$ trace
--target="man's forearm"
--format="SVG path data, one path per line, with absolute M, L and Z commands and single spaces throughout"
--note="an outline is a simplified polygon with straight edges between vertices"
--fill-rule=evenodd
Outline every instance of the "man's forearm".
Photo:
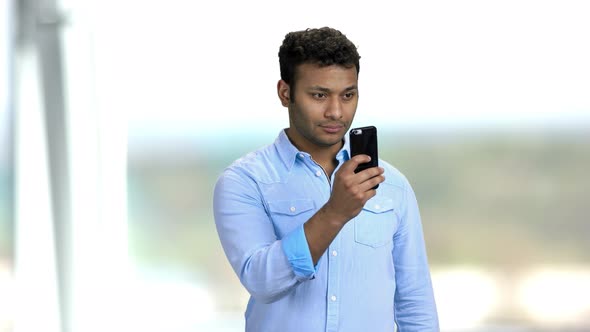
M 311 218 L 304 224 L 304 229 L 314 266 L 316 265 L 323 254 L 348 220 L 342 220 L 342 218 L 330 212 L 329 208 L 324 206 Z

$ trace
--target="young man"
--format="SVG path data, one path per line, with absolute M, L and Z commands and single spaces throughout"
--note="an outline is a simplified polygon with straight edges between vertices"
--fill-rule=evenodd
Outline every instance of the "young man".
M 414 193 L 405 176 L 381 159 L 378 166 L 354 174 L 356 166 L 369 161 L 369 156 L 361 155 L 350 158 L 347 137 L 356 111 L 359 95 L 358 78 L 360 57 L 355 46 L 339 31 L 329 28 L 323 28 L 287 33 L 279 52 L 281 79 L 277 85 L 278 96 L 283 106 L 288 108 L 289 128 L 281 130 L 275 142 L 236 161 L 223 172 L 216 185 L 214 196 L 214 215 L 219 236 L 228 259 L 241 282 L 251 295 L 245 315 L 247 332 L 309 332 L 330 331 L 353 332 L 392 332 L 396 323 L 399 331 L 438 331 L 438 322 L 418 208 Z

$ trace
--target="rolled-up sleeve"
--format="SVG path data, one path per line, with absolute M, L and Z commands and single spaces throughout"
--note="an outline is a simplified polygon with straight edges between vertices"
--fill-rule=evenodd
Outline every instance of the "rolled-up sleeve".
M 292 267 L 295 274 L 300 281 L 313 279 L 318 267 L 313 265 L 311 254 L 304 230 L 303 225 L 301 225 L 282 239 L 283 249 Z

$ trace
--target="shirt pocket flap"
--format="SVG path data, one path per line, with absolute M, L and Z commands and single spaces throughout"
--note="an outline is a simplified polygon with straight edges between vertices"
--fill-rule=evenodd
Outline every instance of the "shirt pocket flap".
M 299 214 L 310 210 L 314 208 L 314 204 L 313 200 L 307 199 L 300 199 L 296 200 L 284 200 L 268 201 L 269 211 L 274 214 L 278 214 L 289 215 L 294 216 Z
M 394 210 L 394 203 L 393 199 L 389 198 L 388 198 L 375 197 L 366 202 L 366 203 L 363 209 L 376 214 L 383 213 Z

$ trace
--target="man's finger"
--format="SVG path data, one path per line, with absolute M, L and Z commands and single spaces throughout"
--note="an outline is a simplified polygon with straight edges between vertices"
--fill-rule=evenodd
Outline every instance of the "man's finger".
M 384 173 L 384 168 L 378 166 L 376 167 L 372 167 L 364 170 L 356 174 L 359 179 L 361 183 L 367 180 L 382 174 Z
M 378 175 L 367 180 L 360 184 L 362 190 L 366 191 L 370 191 L 371 189 L 372 188 L 381 183 L 384 182 L 385 178 L 383 175 Z
M 343 170 L 346 172 L 354 172 L 355 169 L 361 164 L 370 162 L 371 159 L 369 155 L 364 154 L 360 154 L 353 157 L 342 165 L 341 170 Z

